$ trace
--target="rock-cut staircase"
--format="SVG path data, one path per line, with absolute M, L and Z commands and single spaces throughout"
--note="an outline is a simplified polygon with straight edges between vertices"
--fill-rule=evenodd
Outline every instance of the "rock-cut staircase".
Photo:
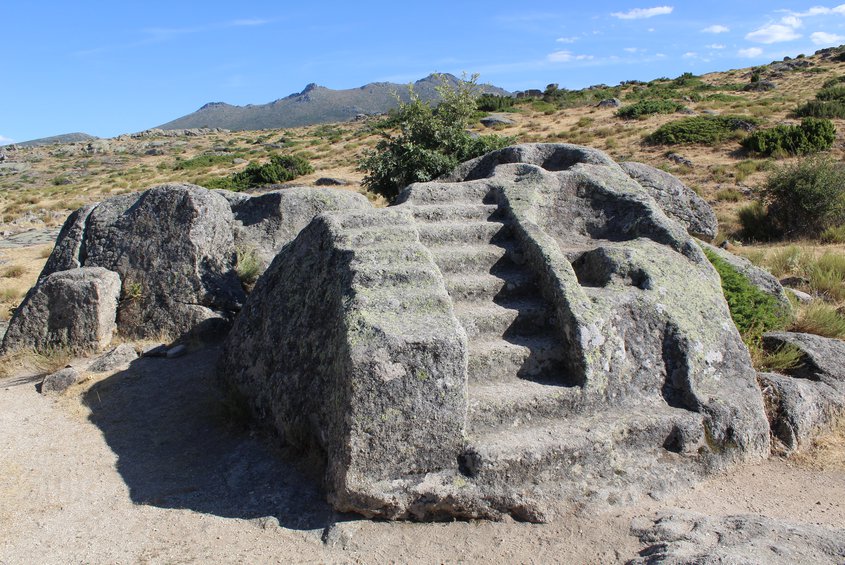
M 584 409 L 582 389 L 567 369 L 567 348 L 552 304 L 542 296 L 537 275 L 523 259 L 523 251 L 504 210 L 488 192 L 465 190 L 438 194 L 435 202 L 414 202 L 412 208 L 422 243 L 429 249 L 442 274 L 456 314 L 468 336 L 467 446 L 460 462 L 462 472 L 489 486 L 568 480 L 577 483 L 579 469 L 588 467 L 599 474 L 613 475 L 624 456 L 616 452 L 617 447 L 654 445 L 654 436 L 670 438 L 679 413 L 657 403 L 645 403 L 639 407 Z

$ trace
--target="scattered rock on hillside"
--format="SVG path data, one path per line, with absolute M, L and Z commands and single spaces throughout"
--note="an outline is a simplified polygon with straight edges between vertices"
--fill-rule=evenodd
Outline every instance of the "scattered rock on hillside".
M 622 106 L 622 102 L 617 98 L 611 98 L 605 99 L 600 101 L 597 105 L 597 107 L 602 108 L 619 108 Z
M 482 118 L 479 122 L 486 127 L 505 126 L 512 125 L 516 122 L 508 118 L 502 116 L 496 115 L 493 115 Z
M 694 166 L 693 162 L 689 159 L 677 153 L 672 152 L 666 155 L 667 159 L 679 165 L 690 167 Z
M 822 382 L 845 392 L 845 341 L 805 333 L 783 332 L 771 332 L 764 335 L 763 344 L 768 348 L 776 348 L 785 344 L 790 344 L 799 348 L 804 354 L 804 362 L 802 366 L 792 372 L 792 376 Z
M 785 290 L 792 294 L 801 304 L 808 304 L 814 301 L 814 297 L 807 293 L 793 288 L 785 287 Z
M 133 345 L 129 344 L 121 344 L 107 352 L 95 360 L 87 369 L 90 372 L 96 373 L 107 372 L 127 365 L 138 358 L 138 354 Z
M 665 213 L 682 224 L 691 235 L 710 241 L 715 237 L 718 231 L 718 220 L 710 205 L 675 177 L 665 172 L 645 164 L 633 162 L 625 162 L 620 165 L 627 174 L 649 192 L 652 197 L 657 201 Z
M 744 515 L 714 517 L 678 510 L 661 515 L 653 520 L 638 520 L 632 527 L 632 533 L 646 545 L 637 558 L 627 562 L 632 565 L 729 563 L 787 565 L 806 563 L 840 565 L 845 557 L 845 530 L 806 524 L 791 523 L 762 516 Z
M 60 394 L 64 392 L 72 386 L 82 381 L 82 377 L 78 371 L 72 367 L 66 367 L 47 376 L 43 380 L 41 384 L 41 393 L 46 395 L 49 394 Z
M 74 269 L 52 273 L 44 277 L 31 289 L 13 315 L 2 344 L 2 352 L 7 353 L 24 349 L 47 351 L 55 349 L 66 349 L 79 353 L 99 350 L 108 345 L 116 328 L 115 322 L 121 282 L 117 273 L 103 268 L 91 267 Z
M 747 92 L 764 92 L 773 90 L 777 88 L 777 86 L 774 82 L 768 81 L 759 81 L 757 82 L 751 82 L 744 86 L 743 90 Z
M 343 179 L 328 177 L 321 177 L 314 182 L 315 186 L 321 186 L 319 187 L 330 186 L 345 186 L 350 184 L 349 182 Z

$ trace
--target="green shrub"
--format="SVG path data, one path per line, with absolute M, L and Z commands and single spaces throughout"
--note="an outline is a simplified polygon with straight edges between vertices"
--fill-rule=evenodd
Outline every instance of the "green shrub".
M 835 128 L 831 120 L 816 118 L 804 118 L 800 125 L 781 125 L 755 132 L 743 140 L 742 144 L 745 148 L 767 156 L 784 154 L 795 155 L 804 155 L 826 150 L 831 148 L 835 140 Z
M 828 228 L 821 233 L 820 240 L 822 243 L 839 244 L 845 244 L 845 225 L 842 225 Z
M 823 83 L 822 88 L 825 89 L 845 83 L 845 75 L 829 79 Z
M 368 152 L 359 162 L 358 169 L 366 173 L 362 183 L 368 189 L 389 199 L 394 199 L 403 188 L 414 182 L 425 182 L 450 171 L 461 162 L 506 146 L 512 141 L 508 138 L 492 135 L 473 137 L 466 130 L 476 110 L 477 75 L 467 81 L 462 81 L 457 87 L 451 88 L 444 82 L 438 89 L 442 99 L 436 109 L 424 102 L 410 89 L 410 102 L 400 104 L 397 114 L 398 133 L 388 134 L 377 144 L 375 151 Z
M 233 155 L 221 155 L 212 154 L 208 155 L 201 155 L 188 159 L 184 160 L 177 158 L 173 166 L 173 170 L 189 170 L 201 168 L 206 168 L 217 165 L 224 164 L 231 164 L 234 157 Z
M 252 162 L 242 171 L 225 178 L 213 179 L 204 183 L 207 188 L 219 188 L 237 191 L 245 190 L 270 184 L 276 184 L 292 180 L 300 176 L 312 173 L 314 170 L 306 158 L 300 155 L 273 155 L 268 163 L 264 164 Z
M 821 101 L 838 100 L 845 100 L 845 86 L 841 85 L 837 85 L 831 86 L 822 89 L 816 93 L 816 99 Z
M 773 233 L 789 237 L 811 236 L 816 237 L 829 228 L 845 224 L 845 165 L 823 158 L 807 158 L 795 164 L 777 168 L 770 173 L 766 183 L 761 192 L 762 201 L 768 205 L 766 220 Z
M 644 116 L 655 114 L 667 114 L 676 112 L 684 108 L 683 104 L 669 100 L 642 100 L 633 104 L 620 108 L 617 112 L 617 116 L 627 119 L 635 119 Z
M 831 118 L 845 118 L 845 101 L 838 100 L 830 101 L 821 101 L 816 100 L 809 101 L 796 109 L 795 114 L 800 117 Z
M 512 111 L 514 108 L 515 98 L 508 96 L 500 96 L 489 94 L 482 94 L 476 101 L 476 109 L 483 112 L 503 112 Z
M 742 193 L 737 190 L 732 188 L 717 190 L 715 197 L 717 201 L 732 202 L 737 202 L 742 199 Z
M 736 132 L 747 129 L 760 121 L 755 118 L 739 116 L 695 116 L 667 123 L 659 128 L 646 139 L 651 143 L 667 145 L 684 144 L 698 144 L 713 145 L 724 141 L 736 135 Z
M 709 250 L 705 250 L 705 254 L 719 274 L 724 295 L 730 309 L 731 315 L 744 340 L 748 343 L 757 341 L 764 332 L 785 328 L 790 321 L 791 313 L 775 298 L 751 284 L 747 278 L 722 259 L 715 253 Z
M 261 261 L 255 249 L 239 248 L 236 255 L 236 271 L 243 287 L 247 290 L 251 290 L 261 273 Z

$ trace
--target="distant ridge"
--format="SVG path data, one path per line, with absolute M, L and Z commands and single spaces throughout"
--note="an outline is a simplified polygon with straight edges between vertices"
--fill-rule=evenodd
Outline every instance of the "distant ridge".
M 350 120 L 361 114 L 382 114 L 397 106 L 394 92 L 404 101 L 408 100 L 408 85 L 386 82 L 376 82 L 352 89 L 334 90 L 312 83 L 307 85 L 303 91 L 266 104 L 241 106 L 231 105 L 224 102 L 211 102 L 204 105 L 197 111 L 156 127 L 161 129 L 222 128 L 233 130 L 252 130 L 290 127 L 346 121 Z M 430 75 L 414 83 L 414 91 L 424 100 L 433 100 L 439 98 L 435 88 L 442 83 L 437 75 Z M 500 95 L 510 95 L 506 90 L 490 85 L 479 85 L 481 92 Z M 450 74 L 443 74 L 449 84 L 456 85 L 461 80 Z
M 81 132 L 75 132 L 73 133 L 69 133 L 10 144 L 19 147 L 33 147 L 57 144 L 91 141 L 100 138 Z

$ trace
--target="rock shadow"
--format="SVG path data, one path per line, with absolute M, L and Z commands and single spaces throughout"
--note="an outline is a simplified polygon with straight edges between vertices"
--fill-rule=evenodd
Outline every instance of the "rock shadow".
M 303 530 L 323 529 L 338 520 L 319 487 L 319 479 L 283 457 L 264 434 L 249 429 L 227 410 L 227 400 L 217 386 L 214 371 L 220 348 L 212 345 L 177 359 L 139 358 L 130 367 L 94 385 L 83 397 L 91 411 L 90 420 L 102 430 L 105 439 L 118 458 L 116 467 L 128 487 L 133 503 L 173 509 L 185 509 L 229 518 L 252 519 L 275 517 L 282 527 Z

